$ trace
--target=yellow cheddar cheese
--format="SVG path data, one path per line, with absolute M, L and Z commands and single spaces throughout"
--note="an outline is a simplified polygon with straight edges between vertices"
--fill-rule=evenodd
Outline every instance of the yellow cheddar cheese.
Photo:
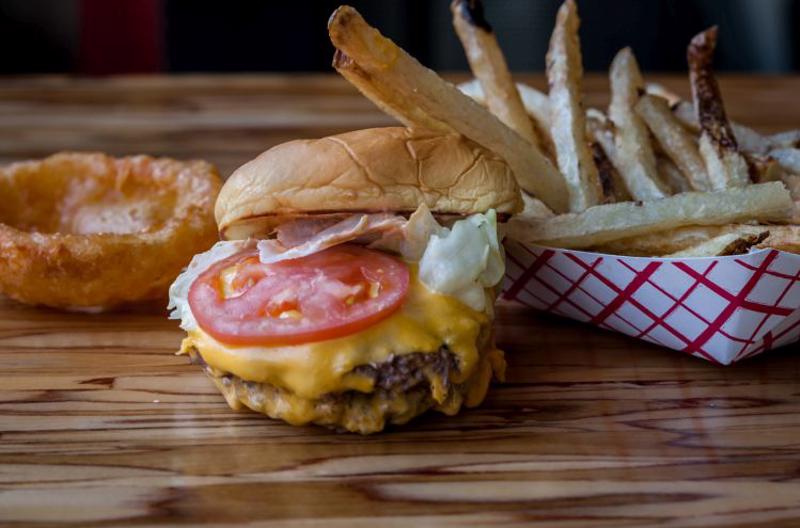
M 246 381 L 265 383 L 289 391 L 300 398 L 314 400 L 326 394 L 347 391 L 372 392 L 374 378 L 354 371 L 357 366 L 382 363 L 397 355 L 436 352 L 445 344 L 458 360 L 459 371 L 451 374 L 450 382 L 458 384 L 467 381 L 480 369 L 487 369 L 480 365 L 479 348 L 489 345 L 487 338 L 490 321 L 486 314 L 473 310 L 454 298 L 431 291 L 418 280 L 415 267 L 411 265 L 411 273 L 409 289 L 405 302 L 393 315 L 363 331 L 339 338 L 300 345 L 266 347 L 262 346 L 234 346 L 220 342 L 198 328 L 189 332 L 182 345 L 182 353 L 194 347 L 210 367 L 232 374 Z M 446 395 L 440 382 L 432 387 L 434 400 L 442 402 Z

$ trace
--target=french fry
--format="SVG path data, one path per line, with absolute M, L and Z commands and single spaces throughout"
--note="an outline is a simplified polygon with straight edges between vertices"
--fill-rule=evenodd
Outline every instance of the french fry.
M 595 146 L 599 146 L 614 170 L 608 172 L 611 176 L 615 200 L 609 201 L 628 201 L 633 199 L 618 169 L 622 164 L 615 142 L 614 125 L 603 112 L 590 107 L 587 111 L 587 132 Z M 685 192 L 692 190 L 684 177 L 675 165 L 667 159 L 657 155 L 657 169 L 660 180 L 667 185 L 671 193 Z M 601 171 L 601 181 L 604 176 L 597 154 L 595 155 L 596 164 Z
M 603 253 L 633 256 L 655 256 L 671 254 L 705 243 L 716 237 L 732 234 L 738 237 L 748 235 L 760 235 L 776 226 L 761 226 L 742 224 L 728 224 L 717 226 L 688 226 L 637 235 L 612 241 L 593 247 L 592 250 Z
M 648 201 L 665 197 L 670 194 L 668 187 L 659 179 L 655 156 L 647 129 L 641 118 L 635 113 L 634 108 L 644 87 L 636 59 L 629 48 L 624 48 L 615 56 L 610 69 L 611 93 L 611 103 L 609 107 L 609 117 L 615 126 L 615 144 L 618 154 L 619 164 L 618 168 L 632 196 L 638 200 Z
M 578 33 L 579 21 L 575 0 L 566 0 L 559 9 L 547 54 L 547 76 L 550 87 L 549 95 L 551 127 L 551 135 L 555 145 L 558 167 L 566 180 L 569 191 L 569 210 L 574 212 L 582 210 L 602 202 L 602 190 L 597 168 L 586 140 L 585 121 L 582 99 L 582 61 Z
M 755 236 L 761 239 L 755 247 L 758 249 L 771 248 L 796 253 L 800 252 L 800 226 L 794 225 L 765 225 L 729 224 L 722 226 L 690 226 L 630 237 L 613 241 L 591 248 L 596 251 L 611 254 L 635 256 L 653 256 L 669 254 L 684 251 L 691 247 L 703 244 L 717 237 L 728 235 L 739 237 Z
M 784 172 L 781 179 L 786 186 L 795 202 L 800 202 L 800 175 L 796 174 L 788 174 Z
M 768 136 L 769 147 L 773 149 L 786 148 L 800 148 L 800 130 L 790 130 Z
M 524 107 L 527 113 L 534 121 L 538 128 L 549 132 L 550 124 L 550 108 L 549 99 L 547 95 L 537 89 L 523 83 L 515 83 Z M 480 82 L 477 78 L 457 85 L 458 89 L 482 105 L 486 105 L 486 100 L 484 92 Z
M 756 247 L 760 248 L 770 248 L 793 253 L 800 253 L 800 226 L 796 225 L 790 225 L 786 226 L 769 226 L 770 236 Z
M 701 191 L 710 191 L 710 184 L 703 160 L 699 153 L 694 139 L 678 121 L 670 110 L 666 100 L 649 94 L 641 96 L 635 108 L 637 113 L 644 121 L 657 140 L 662 149 L 675 164 L 688 182 L 692 190 Z
M 517 83 L 517 88 L 525 108 L 528 113 L 542 129 L 549 130 L 551 123 L 551 112 L 549 99 L 548 95 L 528 85 L 521 83 Z
M 593 107 L 586 109 L 587 131 L 591 130 L 593 123 L 607 129 L 612 129 L 613 125 L 606 114 L 602 111 Z
M 782 168 L 794 174 L 800 174 L 800 149 L 794 148 L 782 148 L 769 151 L 769 156 L 778 162 Z
M 628 201 L 633 199 L 628 189 L 625 181 L 619 173 L 620 162 L 614 141 L 613 123 L 610 122 L 603 112 L 593 108 L 588 108 L 586 121 L 587 133 L 592 142 L 592 150 L 604 189 L 605 203 Z M 611 188 L 610 196 L 605 190 L 608 184 Z M 605 165 L 607 160 L 609 166 Z
M 788 147 L 795 146 L 795 142 L 800 142 L 800 131 L 790 131 L 770 136 L 766 136 L 745 125 L 730 120 L 730 127 L 741 151 L 754 154 L 765 154 L 772 148 Z M 691 103 L 682 99 L 679 95 L 675 94 L 659 84 L 649 83 L 646 87 L 647 94 L 660 97 L 666 100 L 674 115 L 683 126 L 693 132 L 700 132 L 700 127 L 694 107 Z
M 613 125 L 609 126 L 597 119 L 591 118 L 587 120 L 587 133 L 593 144 L 598 146 L 602 149 L 603 153 L 617 172 L 619 165 L 618 155 L 614 141 Z M 623 187 L 628 195 L 629 194 L 623 180 Z
M 686 177 L 673 162 L 673 161 L 666 157 L 659 155 L 657 157 L 657 167 L 660 179 L 667 184 L 672 194 L 694 191 Z
M 717 190 L 746 186 L 751 183 L 747 163 L 744 157 L 740 154 L 737 142 L 726 116 L 723 103 L 717 82 L 713 74 L 711 67 L 717 39 L 717 30 L 715 26 L 695 36 L 690 43 L 687 52 L 694 104 L 701 130 L 699 145 L 699 151 L 704 160 L 712 189 Z
M 619 173 L 607 155 L 603 147 L 598 143 L 595 142 L 591 144 L 593 157 L 599 173 L 603 191 L 604 203 L 612 203 L 632 200 Z
M 382 90 L 379 84 L 371 82 L 370 75 L 362 69 L 348 56 L 336 50 L 334 54 L 333 62 L 338 72 L 385 113 L 394 117 L 403 122 L 406 126 L 427 129 L 444 133 L 455 133 L 454 129 L 445 123 L 432 117 L 419 108 L 407 105 L 401 96 L 391 90 Z M 398 116 L 403 115 L 403 120 Z
M 422 65 L 366 22 L 356 10 L 348 6 L 342 6 L 334 12 L 328 23 L 329 37 L 339 52 L 334 55 L 334 67 L 349 80 L 357 75 L 359 83 L 354 85 L 378 105 L 385 104 L 386 111 L 408 126 L 415 126 L 415 114 L 422 113 L 434 120 L 446 124 L 456 131 L 504 158 L 515 174 L 522 188 L 538 197 L 556 212 L 568 210 L 568 193 L 564 180 L 553 165 L 527 141 L 505 125 L 480 105 Z
M 674 107 L 683 101 L 682 97 L 668 88 L 658 83 L 649 82 L 645 84 L 645 93 L 652 96 L 659 97 L 665 100 L 670 108 Z
M 601 203 L 613 203 L 618 201 L 614 195 L 612 173 L 616 171 L 604 151 L 601 145 L 594 143 L 590 145 L 594 162 L 598 169 L 599 178 L 601 183 L 603 199 Z
M 775 140 L 763 135 L 751 128 L 736 122 L 730 122 L 731 131 L 736 139 L 739 150 L 749 153 L 762 155 L 767 153 L 772 147 L 777 147 L 779 142 L 789 140 L 790 136 L 784 136 Z M 674 115 L 683 126 L 689 130 L 695 132 L 700 132 L 700 126 L 693 105 L 686 101 L 680 101 L 672 106 Z
M 750 165 L 756 174 L 757 181 L 780 181 L 784 183 L 795 203 L 793 213 L 787 221 L 794 224 L 800 224 L 800 149 L 792 148 L 774 149 L 766 156 L 753 156 L 749 158 Z
M 759 183 L 774 181 L 784 181 L 788 173 L 777 160 L 769 156 L 751 154 L 746 156 L 751 173 L 751 177 L 754 182 Z
M 679 251 L 664 256 L 671 258 L 685 258 L 718 256 L 739 255 L 747 253 L 751 247 L 755 246 L 769 236 L 769 231 L 764 231 L 759 234 L 745 234 L 731 233 L 720 235 L 709 240 Z
M 542 219 L 551 218 L 556 215 L 542 202 L 526 193 L 522 193 L 523 205 L 523 211 L 518 215 L 524 218 L 531 219 Z
M 556 158 L 556 149 L 550 131 L 551 122 L 550 115 L 549 97 L 542 92 L 532 87 L 522 83 L 517 83 L 516 85 L 524 106 L 527 112 L 532 119 L 538 136 L 540 138 L 543 151 L 547 153 L 549 159 L 555 162 Z
M 580 213 L 563 214 L 548 220 L 533 222 L 512 218 L 507 229 L 507 234 L 513 239 L 523 242 L 566 248 L 587 248 L 627 237 L 690 225 L 718 225 L 746 221 L 768 221 L 785 219 L 794 206 L 789 193 L 780 181 L 715 192 L 702 193 L 698 192 L 685 193 L 649 202 L 628 202 L 599 205 Z
M 765 154 L 771 148 L 770 139 L 751 128 L 735 122 L 731 122 L 730 125 L 740 151 L 755 154 Z
M 690 101 L 680 100 L 678 102 L 670 105 L 673 113 L 677 120 L 686 128 L 690 131 L 696 133 L 700 133 L 700 127 L 695 110 L 694 106 Z
M 540 143 L 530 118 L 527 114 L 508 67 L 504 56 L 493 31 L 485 17 L 482 0 L 453 0 L 450 6 L 455 30 L 464 48 L 471 70 L 482 86 L 488 109 L 504 123 L 514 130 L 538 149 Z
M 550 133 L 549 101 L 547 95 L 536 89 L 522 83 L 517 83 L 516 86 L 526 111 L 532 120 L 537 136 L 540 140 L 542 149 L 551 160 L 555 160 L 555 148 Z M 477 78 L 457 85 L 460 91 L 482 105 L 486 106 L 486 99 L 481 85 Z

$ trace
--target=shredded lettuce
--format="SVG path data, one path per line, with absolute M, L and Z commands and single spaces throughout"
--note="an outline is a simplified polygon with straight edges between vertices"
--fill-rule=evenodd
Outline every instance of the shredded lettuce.
M 187 332 L 198 327 L 188 302 L 188 295 L 191 285 L 200 274 L 214 264 L 248 247 L 252 247 L 255 243 L 250 240 L 222 241 L 218 242 L 206 252 L 195 255 L 185 270 L 178 276 L 170 287 L 168 309 L 171 310 L 169 319 L 179 319 L 181 322 L 180 327 Z
M 485 214 L 476 214 L 455 223 L 451 229 L 442 228 L 441 232 L 431 235 L 419 264 L 419 278 L 431 290 L 456 297 L 464 303 L 477 311 L 487 310 L 487 302 L 485 289 L 494 287 L 503 279 L 505 268 L 503 254 L 499 241 L 495 211 L 491 210 Z
M 444 229 L 431 213 L 427 206 L 423 202 L 407 220 L 403 219 L 400 229 L 379 230 L 380 237 L 368 244 L 367 248 L 399 254 L 405 260 L 411 262 L 418 262 L 421 258 L 432 234 L 439 233 Z

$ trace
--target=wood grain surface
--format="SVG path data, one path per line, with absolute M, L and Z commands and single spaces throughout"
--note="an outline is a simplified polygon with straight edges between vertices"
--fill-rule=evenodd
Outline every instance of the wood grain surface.
M 316 427 L 291 427 L 248 412 L 233 413 L 199 369 L 175 354 L 182 335 L 160 302 L 121 313 L 92 316 L 61 313 L 0 300 L 0 525 L 5 526 L 347 526 L 559 526 L 800 526 L 800 355 L 794 345 L 726 369 L 597 329 L 506 305 L 499 308 L 498 335 L 509 361 L 509 382 L 494 387 L 485 405 L 450 418 L 435 414 L 373 437 L 336 434 Z M 63 149 L 100 150 L 116 154 L 144 153 L 211 160 L 226 174 L 267 147 L 296 137 L 315 137 L 350 129 L 392 123 L 339 79 L 323 75 L 82 79 L 0 78 L 0 162 L 43 156 Z M 731 116 L 766 132 L 800 126 L 800 78 L 727 77 L 721 82 Z M 587 80 L 588 104 L 605 106 L 607 83 L 602 76 Z M 685 78 L 662 79 L 688 95 Z M 527 80 L 543 87 L 541 76 Z

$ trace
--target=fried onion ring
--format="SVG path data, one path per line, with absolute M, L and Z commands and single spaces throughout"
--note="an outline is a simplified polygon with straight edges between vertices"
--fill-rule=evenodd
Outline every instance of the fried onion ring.
M 185 162 L 141 156 L 114 158 L 98 153 L 59 153 L 42 160 L 14 163 L 0 170 L 0 292 L 23 303 L 86 311 L 100 311 L 125 303 L 165 297 L 170 284 L 194 255 L 209 248 L 218 238 L 213 209 L 221 184 L 216 169 L 204 161 Z

